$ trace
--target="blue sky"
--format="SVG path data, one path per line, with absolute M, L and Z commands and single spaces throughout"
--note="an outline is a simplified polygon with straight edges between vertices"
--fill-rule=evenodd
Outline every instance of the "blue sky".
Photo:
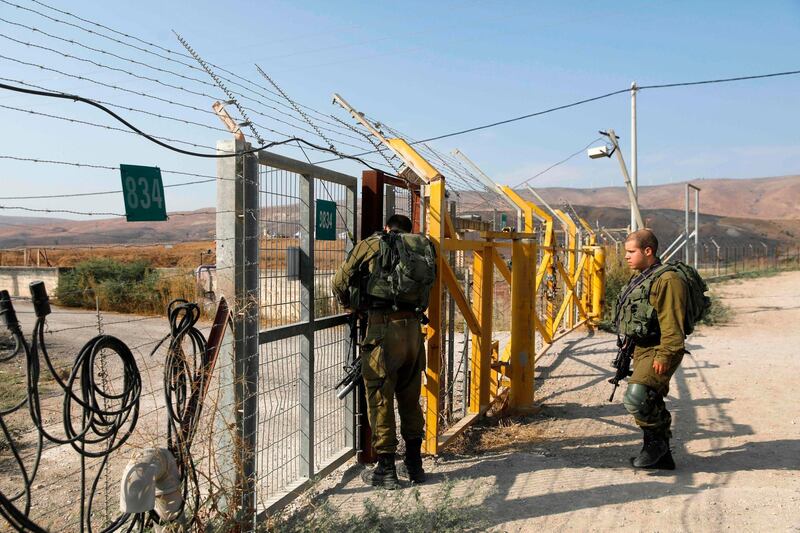
M 520 115 L 626 87 L 635 79 L 640 85 L 746 75 L 800 69 L 800 1 L 752 2 L 403 2 L 126 2 L 48 2 L 44 3 L 173 50 L 182 50 L 170 30 L 179 31 L 205 59 L 261 84 L 253 63 L 257 63 L 297 101 L 346 120 L 345 114 L 331 104 L 331 93 L 339 92 L 358 109 L 418 139 Z M 644 185 L 713 177 L 759 177 L 800 173 L 800 76 L 716 85 L 639 93 L 639 181 Z M 630 97 L 621 96 L 431 144 L 444 153 L 458 147 L 500 183 L 516 184 L 592 141 L 598 129 L 615 128 L 629 157 Z M 215 163 L 175 155 L 125 134 L 0 108 L 0 154 L 114 166 L 123 163 L 150 165 L 213 176 Z M 0 76 L 218 127 L 212 116 L 13 62 L 14 58 L 208 110 L 212 101 L 2 38 L 0 48 Z M 7 4 L 0 4 L 0 34 L 167 81 L 169 76 L 50 38 L 8 22 L 31 26 L 68 39 L 164 67 L 170 64 Z M 0 159 L 1 196 L 100 191 L 119 188 L 119 174 L 97 169 L 82 169 Z M 535 180 L 539 186 L 597 187 L 622 184 L 614 161 L 591 161 L 582 155 Z M 207 146 L 227 137 L 223 132 L 161 120 L 140 113 L 116 110 L 146 131 Z M 0 104 L 112 125 L 104 115 L 83 105 L 1 92 Z M 0 204 L 42 208 L 121 212 L 121 194 L 63 200 L 0 200 Z M 166 199 L 170 211 L 214 205 L 214 185 L 168 189 Z M 78 22 L 29 0 L 7 0 L 63 20 Z M 267 129 L 285 132 L 285 126 L 262 116 L 262 136 L 276 139 Z M 361 172 L 359 165 L 342 161 L 331 166 L 352 173 Z M 186 177 L 165 174 L 165 183 L 186 181 Z M 21 211 L 0 210 L 0 215 L 24 215 Z M 286 154 L 301 158 L 300 152 L 287 150 Z M 211 96 L 224 97 L 211 87 Z

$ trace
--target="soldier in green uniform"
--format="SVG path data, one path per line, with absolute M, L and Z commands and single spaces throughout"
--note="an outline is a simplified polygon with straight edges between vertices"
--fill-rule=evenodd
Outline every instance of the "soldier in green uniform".
M 421 375 L 425 367 L 425 347 L 420 320 L 427 303 L 430 286 L 419 285 L 426 293 L 420 296 L 420 302 L 400 302 L 397 297 L 390 297 L 391 291 L 375 270 L 392 266 L 384 260 L 385 252 L 391 255 L 387 237 L 391 237 L 422 242 L 426 252 L 421 260 L 423 277 L 432 281 L 435 276 L 435 264 L 430 264 L 432 247 L 425 236 L 410 234 L 413 225 L 408 217 L 394 214 L 388 220 L 383 232 L 374 234 L 358 243 L 337 271 L 333 280 L 333 293 L 345 308 L 365 310 L 367 317 L 367 329 L 361 345 L 362 373 L 366 391 L 369 423 L 372 430 L 372 444 L 376 450 L 378 461 L 376 467 L 362 472 L 362 478 L 367 484 L 392 489 L 399 487 L 398 472 L 413 483 L 422 483 L 425 479 L 421 456 L 421 446 L 424 433 L 424 420 L 420 405 Z M 406 447 L 406 454 L 399 470 L 395 465 L 395 455 L 398 443 L 394 410 L 395 398 L 397 402 L 401 431 Z M 400 255 L 405 262 L 415 262 L 405 251 L 415 252 L 413 246 L 407 246 Z M 387 272 L 382 278 L 392 277 Z M 380 294 L 386 298 L 377 297 L 372 294 Z
M 666 265 L 662 266 L 657 254 L 658 240 L 651 230 L 643 229 L 631 233 L 625 240 L 625 259 L 630 268 L 639 272 L 623 290 L 616 318 L 619 330 L 619 320 L 645 324 L 645 331 L 635 341 L 635 349 L 633 353 L 633 372 L 623 399 L 624 406 L 644 433 L 644 445 L 638 457 L 632 458 L 632 464 L 635 468 L 674 469 L 675 465 L 669 446 L 671 417 L 663 399 L 668 394 L 670 380 L 680 364 L 686 351 L 684 344 L 687 326 L 686 315 L 689 302 L 689 286 L 680 273 Z M 636 286 L 649 286 L 649 294 L 640 295 L 648 301 L 636 303 Z M 644 312 L 649 316 L 639 317 Z

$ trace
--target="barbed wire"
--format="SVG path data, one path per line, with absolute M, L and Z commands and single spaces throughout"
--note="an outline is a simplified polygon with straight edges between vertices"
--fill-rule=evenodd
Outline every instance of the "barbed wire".
M 253 90 L 232 80 L 229 80 L 222 76 L 218 77 L 251 92 L 256 96 L 256 100 L 246 95 L 239 95 L 258 105 L 262 105 L 298 122 L 302 124 L 302 121 L 290 113 L 264 103 L 265 98 L 269 101 L 287 108 L 291 110 L 293 107 L 273 98 Z M 100 36 L 111 40 L 114 42 L 128 46 L 140 51 L 152 54 L 152 51 L 147 50 L 104 35 L 101 33 L 51 17 L 38 11 L 15 4 L 5 0 L 1 0 L 6 4 L 35 13 L 52 21 L 68 25 L 82 30 L 92 35 Z M 338 135 L 348 137 L 352 140 L 359 140 L 358 138 L 341 131 L 341 126 L 331 121 L 329 116 L 319 111 L 304 105 L 298 104 L 299 107 L 308 109 L 320 117 L 320 120 L 326 124 L 336 128 L 336 130 L 332 130 L 323 127 L 321 128 Z M 198 78 L 188 77 L 176 72 L 167 69 L 163 69 L 126 57 L 116 54 L 112 54 L 114 57 L 138 64 L 180 77 L 198 82 L 206 86 L 213 87 L 213 84 Z M 294 128 L 303 129 L 299 125 L 286 122 L 271 115 L 258 111 L 255 109 L 245 108 L 249 111 L 265 116 Z M 49 34 L 51 37 L 82 46 L 86 48 L 104 53 L 103 51 L 78 42 L 73 39 L 66 39 Z M 266 91 L 276 96 L 280 95 L 253 82 L 244 78 L 236 76 L 253 86 Z M 203 70 L 189 63 L 177 61 L 181 65 L 202 72 Z M 166 60 L 175 62 L 176 60 L 173 58 L 159 54 L 153 54 Z M 221 68 L 208 62 L 207 64 L 220 70 Z M 43 32 L 33 27 L 33 31 Z M 174 55 L 177 52 L 171 51 Z M 345 143 L 340 141 L 340 145 Z M 46 5 L 41 2 L 40 5 Z M 191 57 L 186 54 L 185 57 Z M 224 68 L 223 71 L 228 72 Z M 364 147 L 356 147 L 362 149 Z
M 135 132 L 127 129 L 69 117 L 22 108 L 0 104 L 0 108 L 23 113 L 79 124 L 90 126 L 111 131 L 121 132 L 136 136 L 140 136 Z M 167 142 L 181 144 L 198 148 L 202 148 L 212 150 L 217 150 L 217 148 L 188 141 L 161 136 L 151 135 L 156 139 Z
M 48 71 L 115 90 L 132 94 L 164 103 L 216 116 L 213 111 L 204 109 L 147 93 L 122 87 L 97 80 L 84 75 L 73 74 L 44 65 L 28 62 L 0 54 L 0 59 L 39 69 Z M 209 129 L 229 133 L 226 129 L 201 123 L 183 118 L 152 112 L 138 108 L 116 104 L 100 100 L 95 101 L 116 107 L 174 121 L 200 126 Z M 268 117 L 305 133 L 315 134 L 314 132 L 268 115 L 255 111 L 259 115 Z M 291 134 L 279 131 L 260 124 L 254 124 L 270 132 L 284 137 L 291 138 Z M 43 88 L 27 82 L 3 78 L 9 81 L 13 81 L 31 87 Z M 363 146 L 356 145 L 343 141 L 342 144 L 355 149 L 363 150 Z M 381 162 L 370 162 L 381 166 Z M 341 159 L 347 156 L 341 156 L 336 159 Z M 323 148 L 322 152 L 327 152 Z
M 89 104 L 102 110 L 127 126 L 130 129 L 125 129 L 47 113 L 5 105 L 0 105 L 1 108 L 87 125 L 102 128 L 113 131 L 119 131 L 143 137 L 165 148 L 187 155 L 209 158 L 232 157 L 252 153 L 275 146 L 286 145 L 290 143 L 302 143 L 309 149 L 327 153 L 335 153 L 338 159 L 351 159 L 359 162 L 370 168 L 376 169 L 371 163 L 359 157 L 341 153 L 337 151 L 315 145 L 302 138 L 296 137 L 290 137 L 280 141 L 272 141 L 259 147 L 241 152 L 231 152 L 220 154 L 207 154 L 196 152 L 192 152 L 170 146 L 166 142 L 178 143 L 219 151 L 215 148 L 186 141 L 148 134 L 140 130 L 102 105 L 92 100 L 75 95 L 69 95 L 65 93 L 41 93 L 35 90 L 12 87 L 5 84 L 0 84 L 2 88 L 19 92 L 32 93 L 41 96 L 49 96 L 80 101 Z M 383 166 L 380 162 L 376 164 Z
M 59 165 L 72 166 L 80 168 L 87 168 L 107 170 L 118 172 L 119 166 L 102 165 L 89 163 L 74 162 L 46 159 L 27 157 L 23 157 L 5 154 L 0 154 L 0 159 L 5 159 L 26 162 L 50 164 Z M 234 178 L 229 178 L 219 177 L 212 175 L 167 169 L 161 169 L 162 175 L 163 173 L 203 178 L 221 180 L 234 180 Z
M 46 195 L 14 196 L 6 196 L 0 197 L 0 200 L 22 200 L 45 199 L 68 198 L 95 196 L 109 195 L 114 194 L 119 194 L 123 192 L 123 190 L 119 189 L 118 190 L 89 192 L 81 193 L 70 193 Z M 210 179 L 201 180 L 172 184 L 167 184 L 163 185 L 163 188 L 174 188 L 216 182 L 217 178 L 212 178 Z
M 91 212 L 60 209 L 31 208 L 23 206 L 18 206 L 0 205 L 0 209 L 15 210 L 21 210 L 30 212 L 59 213 L 80 215 L 87 216 L 105 216 L 126 217 L 124 213 L 104 212 Z M 178 212 L 170 213 L 167 217 L 186 217 L 212 214 L 231 213 L 237 212 L 234 210 L 225 210 L 205 211 L 202 209 L 195 212 Z
M 56 8 L 38 0 L 31 0 L 35 3 L 59 13 L 103 29 L 124 37 L 170 54 L 166 56 L 114 38 L 97 31 L 88 29 L 45 14 L 35 10 L 4 0 L 0 0 L 9 5 L 35 13 L 52 21 L 79 29 L 92 35 L 96 35 L 111 41 L 140 51 L 203 73 L 203 69 L 192 63 L 179 60 L 171 56 L 175 56 L 193 59 L 190 55 L 184 52 L 173 50 L 114 29 L 108 26 L 76 15 L 67 11 Z M 209 62 L 207 63 L 219 72 L 223 72 L 251 86 L 247 87 L 223 75 L 218 74 L 221 79 L 231 84 L 250 91 L 259 98 L 268 98 L 271 102 L 288 107 L 284 102 L 270 98 L 264 94 L 252 89 L 253 87 L 278 97 L 277 93 L 238 74 L 226 69 L 219 65 Z M 327 121 L 331 116 L 305 104 L 298 104 L 303 108 L 317 115 L 324 122 L 334 127 L 339 127 L 335 123 Z

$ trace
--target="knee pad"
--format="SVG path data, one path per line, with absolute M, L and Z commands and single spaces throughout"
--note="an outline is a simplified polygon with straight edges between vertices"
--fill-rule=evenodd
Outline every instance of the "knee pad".
M 655 422 L 658 414 L 657 410 L 658 401 L 662 396 L 653 389 L 645 385 L 637 383 L 633 383 L 628 385 L 623 398 L 623 403 L 627 411 L 638 420 L 645 422 L 651 423 Z

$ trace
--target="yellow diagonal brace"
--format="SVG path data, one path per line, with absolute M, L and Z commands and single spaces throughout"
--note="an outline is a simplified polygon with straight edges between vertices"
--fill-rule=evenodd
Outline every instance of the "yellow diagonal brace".
M 507 283 L 511 284 L 512 280 L 512 274 L 510 270 L 500 254 L 496 249 L 494 249 L 493 258 L 494 264 Z
M 538 292 L 547 270 L 550 265 L 553 255 L 551 251 L 548 250 L 544 252 L 541 264 L 539 265 L 538 270 L 536 275 L 535 288 L 535 292 L 539 293 Z
M 574 293 L 571 288 L 565 295 L 563 302 L 554 319 L 553 324 L 554 329 L 557 329 L 559 324 L 560 324 L 564 314 L 569 307 L 570 303 L 573 299 Z
M 420 174 L 420 177 L 429 183 L 441 177 L 440 173 L 424 158 L 412 147 L 404 140 L 400 138 L 390 138 L 386 141 L 394 151 L 399 154 L 404 161 L 415 173 Z
M 546 328 L 537 314 L 534 313 L 533 317 L 535 330 L 539 332 L 542 337 L 544 343 L 549 345 L 552 341 L 552 336 Z
M 480 324 L 469 304 L 466 297 L 460 287 L 456 277 L 449 264 L 444 261 L 442 271 L 443 281 L 459 309 L 463 315 L 468 327 L 473 334 L 480 336 L 481 332 Z
M 562 308 L 574 297 L 575 287 L 575 280 L 569 276 L 561 263 L 557 263 L 558 271 L 562 274 L 565 283 L 569 289 L 570 298 L 565 297 Z M 580 301 L 576 297 L 574 299 L 580 315 L 584 317 L 588 316 Z M 581 265 L 584 264 L 586 255 L 581 259 Z M 577 274 L 580 275 L 580 269 Z M 560 310 L 559 314 L 563 314 Z

